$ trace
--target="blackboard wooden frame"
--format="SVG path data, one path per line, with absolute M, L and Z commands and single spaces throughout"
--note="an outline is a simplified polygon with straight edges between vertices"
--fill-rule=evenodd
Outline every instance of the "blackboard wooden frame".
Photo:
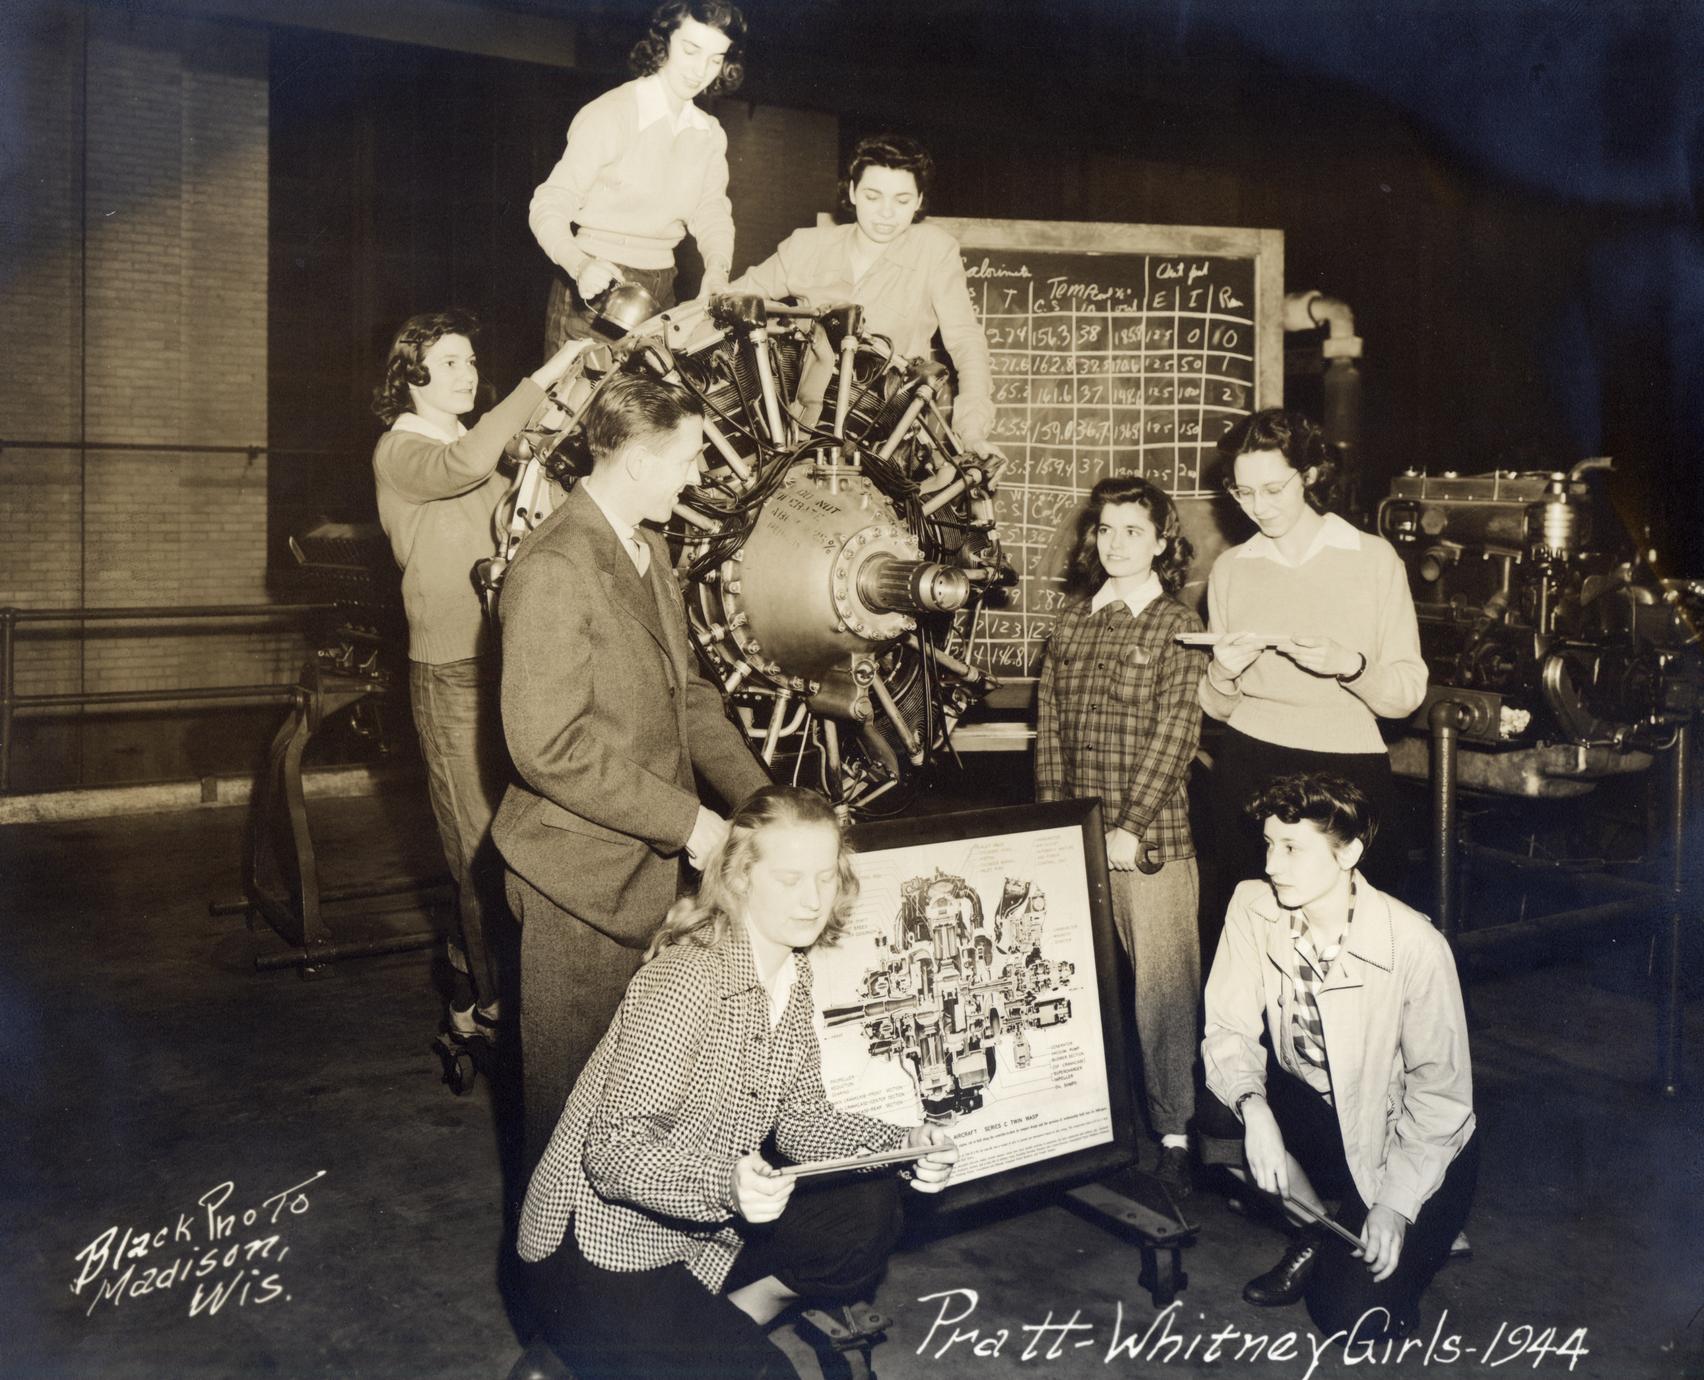
M 1256 335 L 1252 396 L 1254 409 L 1282 404 L 1283 396 L 1283 232 L 1275 229 L 1154 225 L 1134 223 L 1066 222 L 938 217 L 933 222 L 958 238 L 968 270 L 977 267 L 979 251 L 1124 256 L 1200 256 L 1250 262 L 1254 279 L 1253 321 Z M 1222 529 L 1222 506 L 1216 494 L 1176 493 L 1197 556 L 1186 593 L 1190 603 L 1199 603 L 1212 559 L 1234 538 Z M 1036 679 L 1007 668 L 992 668 L 1001 683 L 986 702 L 991 709 L 1030 708 Z

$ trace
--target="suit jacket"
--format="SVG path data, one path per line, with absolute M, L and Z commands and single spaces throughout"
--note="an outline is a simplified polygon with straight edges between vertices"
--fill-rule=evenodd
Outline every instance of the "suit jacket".
M 641 528 L 652 557 L 643 580 L 607 519 L 587 493 L 577 487 L 521 548 L 505 577 L 499 609 L 503 648 L 502 718 L 518 780 L 509 786 L 492 829 L 507 864 L 557 905 L 626 946 L 642 947 L 678 894 L 680 858 L 700 808 L 693 769 L 734 805 L 769 780 L 740 732 L 729 719 L 720 692 L 697 672 L 680 595 L 661 536 Z

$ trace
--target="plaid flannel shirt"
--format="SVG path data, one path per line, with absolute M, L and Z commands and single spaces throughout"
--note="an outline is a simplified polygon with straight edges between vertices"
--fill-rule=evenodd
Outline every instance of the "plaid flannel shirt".
M 1158 848 L 1162 862 L 1195 856 L 1186 797 L 1187 772 L 1199 744 L 1201 712 L 1195 693 L 1204 668 L 1202 652 L 1177 644 L 1175 634 L 1202 630 L 1198 616 L 1164 595 L 1134 615 L 1121 599 L 1094 613 L 1085 599 L 1061 613 L 1048 644 L 1039 679 L 1036 772 L 1038 801 L 1100 796 L 1106 828 L 1122 827 Z
M 681 1261 L 709 1290 L 719 1290 L 744 1242 L 729 1190 L 731 1165 L 774 1133 L 778 1151 L 797 1162 L 898 1147 L 906 1132 L 884 1121 L 839 1111 L 824 1096 L 808 957 L 795 954 L 795 983 L 779 1024 L 770 1024 L 768 992 L 759 980 L 743 926 L 735 924 L 724 942 L 708 949 L 689 942 L 668 947 L 634 976 L 616 1016 L 581 1075 L 529 1186 L 519 1228 L 518 1251 L 528 1261 L 542 1260 L 558 1247 L 572 1218 L 578 1244 L 587 1259 L 609 1271 L 639 1271 Z

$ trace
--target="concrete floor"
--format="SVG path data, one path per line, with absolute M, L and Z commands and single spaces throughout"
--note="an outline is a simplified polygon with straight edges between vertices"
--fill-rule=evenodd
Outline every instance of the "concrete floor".
M 517 1351 L 500 1288 L 505 1192 L 499 1125 L 504 1090 L 452 1096 L 428 1047 L 438 1014 L 423 953 L 351 962 L 322 982 L 253 971 L 254 956 L 282 947 L 270 931 L 209 915 L 208 902 L 238 895 L 243 812 L 227 809 L 0 830 L 0 905 L 13 958 L 0 975 L 0 1031 L 9 1054 L 0 1145 L 0 1377 L 502 1378 Z M 1524 1354 L 1510 1369 L 1587 1377 L 1704 1376 L 1704 1116 L 1696 1093 L 1671 1103 L 1653 1097 L 1653 1008 L 1622 981 L 1637 953 L 1482 982 L 1470 991 L 1484 1166 L 1471 1234 L 1477 1258 L 1445 1269 L 1426 1299 L 1425 1351 L 1367 1369 L 1453 1374 L 1495 1368 L 1525 1340 L 1579 1337 L 1582 1356 Z M 1315 1362 L 1302 1311 L 1248 1308 L 1239 1289 L 1282 1249 L 1277 1234 L 1229 1212 L 1221 1195 L 1201 1190 L 1188 1205 L 1201 1230 L 1185 1256 L 1190 1285 L 1163 1319 L 1137 1283 L 1137 1249 L 1059 1204 L 998 1216 L 898 1255 L 875 1302 L 895 1320 L 876 1362 L 883 1380 L 1016 1374 L 1217 1373 L 1305 1377 Z M 320 837 L 338 840 L 328 882 L 432 870 L 433 832 L 414 799 L 323 801 L 313 813 Z M 1704 1079 L 1704 1040 L 1694 1008 L 1686 1057 L 1693 1089 Z M 1310 1373 L 1333 1376 L 1353 1369 L 1333 1350 Z M 132 1266 L 123 1299 L 101 1293 Z M 1209 1363 L 1214 1333 L 1235 1332 Z M 1268 1339 L 1264 1358 L 1244 1336 Z

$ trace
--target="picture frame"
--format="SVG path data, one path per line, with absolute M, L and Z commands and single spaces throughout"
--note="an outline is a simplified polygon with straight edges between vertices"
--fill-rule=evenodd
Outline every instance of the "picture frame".
M 1135 1164 L 1137 1137 L 1100 801 L 1087 799 L 864 823 L 851 828 L 861 895 L 841 943 L 812 953 L 825 1089 L 835 1105 L 909 1125 L 927 1118 L 945 1126 L 961 1150 L 953 1182 L 930 1206 L 947 1217 L 1050 1190 L 1063 1190 Z

